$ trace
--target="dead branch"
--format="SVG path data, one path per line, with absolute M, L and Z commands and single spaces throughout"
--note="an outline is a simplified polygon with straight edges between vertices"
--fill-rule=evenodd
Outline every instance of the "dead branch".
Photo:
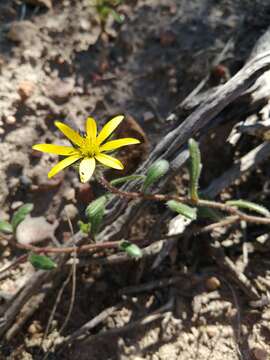
M 270 155 L 270 142 L 264 142 L 252 150 L 244 156 L 238 161 L 229 169 L 223 173 L 220 177 L 212 181 L 210 185 L 202 192 L 204 196 L 211 198 L 215 196 L 223 189 L 233 184 L 233 182 L 242 176 L 245 172 L 253 170 L 257 166 L 267 159 Z
M 208 96 L 207 100 L 188 116 L 187 119 L 172 131 L 167 134 L 162 141 L 158 144 L 149 157 L 141 166 L 138 170 L 138 173 L 145 174 L 147 168 L 155 161 L 162 158 L 168 160 L 171 165 L 171 171 L 162 180 L 159 185 L 159 190 L 163 189 L 167 183 L 180 167 L 184 164 L 188 157 L 188 153 L 186 149 L 186 144 L 189 138 L 205 133 L 205 128 L 209 129 L 213 128 L 220 122 L 219 115 L 228 105 L 232 104 L 253 85 L 256 81 L 270 66 L 270 51 L 260 54 L 248 61 L 244 67 L 233 77 L 226 83 L 218 88 L 213 94 Z M 135 202 L 126 209 L 124 213 L 120 217 L 118 212 L 120 204 L 119 200 L 114 199 L 111 203 L 110 215 L 106 222 L 111 224 L 103 230 L 97 238 L 101 241 L 107 241 L 118 236 L 122 236 L 126 231 L 139 217 L 144 207 L 139 202 Z M 126 191 L 132 191 L 136 186 L 137 182 L 132 182 L 122 188 Z
M 3 317 L 4 321 L 0 325 L 0 338 L 6 335 L 8 330 L 12 327 L 22 310 L 24 305 L 35 295 L 41 292 L 42 286 L 46 283 L 52 282 L 55 277 L 56 272 L 51 270 L 51 272 L 39 270 L 30 278 L 28 283 L 25 286 L 16 296 L 6 303 L 2 311 L 1 309 L 0 317 Z M 57 271 L 60 271 L 67 260 L 69 256 L 65 255 L 59 254 L 55 260 L 58 263 L 58 267 Z M 74 236 L 74 241 L 77 245 L 85 238 L 80 232 Z M 49 290 L 48 286 L 47 289 L 43 288 L 42 293 L 46 294 Z

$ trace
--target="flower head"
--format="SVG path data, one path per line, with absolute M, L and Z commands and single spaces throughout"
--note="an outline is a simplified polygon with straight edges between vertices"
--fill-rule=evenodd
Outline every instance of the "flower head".
M 115 169 L 122 170 L 124 167 L 122 163 L 117 159 L 105 153 L 108 152 L 113 151 L 121 147 L 140 143 L 140 141 L 134 138 L 125 138 L 104 142 L 114 131 L 117 128 L 124 118 L 122 115 L 118 115 L 110 120 L 102 129 L 98 135 L 97 130 L 97 126 L 95 120 L 90 116 L 86 121 L 86 135 L 82 136 L 77 132 L 67 125 L 58 121 L 55 122 L 56 127 L 70 140 L 73 146 L 66 146 L 50 144 L 38 144 L 33 146 L 32 148 L 39 151 L 49 153 L 65 156 L 65 158 L 56 164 L 48 173 L 48 178 L 52 177 L 65 168 L 80 160 L 79 171 L 81 182 L 87 182 L 93 174 L 96 166 L 96 161 L 100 162 L 101 164 Z

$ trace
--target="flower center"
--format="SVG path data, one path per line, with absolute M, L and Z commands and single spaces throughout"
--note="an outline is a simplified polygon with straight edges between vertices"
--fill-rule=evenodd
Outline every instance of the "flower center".
M 80 147 L 80 151 L 84 158 L 85 157 L 93 157 L 99 153 L 100 153 L 99 147 L 94 140 L 94 142 L 92 142 L 90 138 L 85 138 L 84 140 L 84 144 Z

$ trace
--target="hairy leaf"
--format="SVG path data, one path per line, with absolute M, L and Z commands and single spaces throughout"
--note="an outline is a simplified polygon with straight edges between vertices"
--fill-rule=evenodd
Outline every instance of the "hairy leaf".
M 128 176 L 122 177 L 115 179 L 109 182 L 112 186 L 116 186 L 120 185 L 129 181 L 138 180 L 144 180 L 145 178 L 145 176 L 143 175 L 130 175 Z
M 178 202 L 174 200 L 171 200 L 167 202 L 167 207 L 168 205 L 169 209 L 182 215 L 189 219 L 194 220 L 197 218 L 197 209 L 189 206 L 180 202 Z
M 33 207 L 34 207 L 32 203 L 27 203 L 23 205 L 14 213 L 14 214 L 11 221 L 12 226 L 14 231 L 15 231 L 17 227 L 25 218 L 33 209 Z
M 107 197 L 105 196 L 101 196 L 89 204 L 85 211 L 86 215 L 88 218 L 91 225 L 91 231 L 94 236 L 97 232 L 98 232 L 105 213 L 105 206 L 107 201 Z
M 57 264 L 50 258 L 44 255 L 41 255 L 35 254 L 34 253 L 29 255 L 28 260 L 35 268 L 43 270 L 51 270 L 56 268 L 57 266 Z
M 188 144 L 190 156 L 190 164 L 189 168 L 190 178 L 190 185 L 189 190 L 191 199 L 195 201 L 198 200 L 199 196 L 198 194 L 199 180 L 201 172 L 202 167 L 200 150 L 198 144 L 195 140 L 191 138 Z
M 149 187 L 150 186 L 156 182 L 163 176 L 166 174 L 169 169 L 169 165 L 168 161 L 164 160 L 159 160 L 157 161 L 151 165 L 147 172 L 145 180 L 143 184 L 143 191 L 146 191 Z
M 0 220 L 0 232 L 7 234 L 12 234 L 13 232 L 13 228 L 11 224 L 6 221 L 2 220 Z
M 234 206 L 238 208 L 248 209 L 248 210 L 256 212 L 262 215 L 267 217 L 270 216 L 270 213 L 268 209 L 263 206 L 257 204 L 252 202 L 240 199 L 238 200 L 230 200 L 225 203 L 231 206 Z
M 135 244 L 131 243 L 127 241 L 122 241 L 119 246 L 120 249 L 128 254 L 130 257 L 135 258 L 137 259 L 142 257 L 142 252 L 140 248 Z

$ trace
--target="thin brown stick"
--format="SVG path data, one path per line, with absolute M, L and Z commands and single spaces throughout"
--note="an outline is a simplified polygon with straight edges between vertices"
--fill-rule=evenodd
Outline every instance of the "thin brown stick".
M 167 313 L 173 309 L 174 301 L 173 299 L 170 299 L 167 303 L 155 311 L 141 319 L 132 322 L 125 325 L 121 327 L 110 329 L 106 331 L 102 331 L 96 335 L 92 335 L 87 339 L 85 339 L 85 343 L 88 344 L 101 338 L 108 336 L 118 336 L 121 334 L 125 333 L 138 327 L 144 326 L 155 321 L 159 319 L 162 319 Z
M 76 247 L 72 246 L 73 247 L 39 247 L 27 244 L 28 245 L 23 245 L 18 243 L 14 243 L 16 247 L 34 252 L 39 254 L 40 253 L 48 254 L 53 253 L 74 253 L 75 250 L 76 253 L 89 252 L 93 252 L 101 250 L 110 249 L 118 249 L 121 241 L 117 241 L 105 242 L 103 243 L 89 244 Z M 209 232 L 213 230 L 217 227 L 225 226 L 239 221 L 240 220 L 238 216 L 232 216 L 225 219 L 215 223 L 206 226 L 197 232 L 195 233 L 197 234 Z M 168 237 L 168 239 L 182 235 L 180 234 Z M 141 241 L 137 239 L 137 240 L 131 242 L 137 243 L 141 243 Z M 6 271 L 6 269 L 3 270 Z
M 65 320 L 61 327 L 59 331 L 59 334 L 61 334 L 65 328 L 68 323 L 70 319 L 71 315 L 74 305 L 75 302 L 76 288 L 76 250 L 74 250 L 73 257 L 72 272 L 71 270 L 72 280 L 72 285 L 71 298 L 69 307 L 68 312 L 66 316 Z
M 255 216 L 246 214 L 240 211 L 235 207 L 214 201 L 199 199 L 194 200 L 187 197 L 171 195 L 155 194 L 146 194 L 142 192 L 131 192 L 123 191 L 113 186 L 101 175 L 98 179 L 101 184 L 110 192 L 126 199 L 139 199 L 166 202 L 170 200 L 175 200 L 187 204 L 199 207 L 205 207 L 217 209 L 228 213 L 232 216 L 218 223 L 211 224 L 200 232 L 208 232 L 216 227 L 230 224 L 240 220 L 252 223 L 270 225 L 270 218 Z M 96 251 L 104 249 L 115 248 L 119 248 L 120 241 L 114 241 L 82 245 L 78 247 L 74 248 L 74 246 L 70 247 L 39 247 L 28 244 L 20 244 L 12 240 L 16 247 L 38 253 L 72 253 L 75 249 L 76 253 L 91 251 Z
M 67 324 L 70 318 L 73 308 L 75 300 L 76 288 L 76 258 L 77 260 L 76 248 L 74 238 L 74 231 L 72 223 L 70 218 L 66 212 L 66 214 L 70 230 L 72 235 L 72 240 L 74 252 L 72 253 L 73 255 L 72 259 L 73 259 L 72 267 L 68 276 L 59 292 L 57 300 L 56 300 L 54 308 L 47 326 L 46 331 L 48 333 L 50 325 L 50 321 L 52 322 L 57 306 L 62 296 L 64 290 L 67 285 L 72 277 L 72 288 L 71 299 L 67 315 L 64 322 L 59 330 L 59 335 L 63 331 Z M 44 360 L 46 360 L 48 356 L 49 353 L 48 350 L 43 359 Z M 43 337 L 44 341 L 45 337 Z
M 41 292 L 37 294 L 36 294 L 29 300 L 24 304 L 20 310 L 20 314 L 15 320 L 12 325 L 5 334 L 6 341 L 10 342 L 19 332 L 20 330 L 26 322 L 35 312 L 39 307 L 44 300 L 45 296 L 45 294 Z
M 256 301 L 260 299 L 260 296 L 257 291 L 254 287 L 251 282 L 246 276 L 245 274 L 239 271 L 231 260 L 225 255 L 223 250 L 219 242 L 211 240 L 209 245 L 212 255 L 215 260 L 217 264 L 221 269 L 224 272 L 234 280 L 242 290 L 246 294 L 250 300 L 254 300 Z
M 86 337 L 88 333 L 112 314 L 123 306 L 123 302 L 116 305 L 108 308 L 107 308 L 100 313 L 92 319 L 86 323 L 77 330 L 70 335 L 66 337 L 62 343 L 61 344 L 61 348 L 64 346 L 69 345 L 76 340 L 81 340 Z
M 117 195 L 123 198 L 130 199 L 140 199 L 154 201 L 162 202 L 166 202 L 172 200 L 178 201 L 186 204 L 195 206 L 200 207 L 207 207 L 221 210 L 221 211 L 229 213 L 231 215 L 235 215 L 239 217 L 239 219 L 247 222 L 259 224 L 270 225 L 270 218 L 255 216 L 246 214 L 240 211 L 235 207 L 225 204 L 214 201 L 201 199 L 195 200 L 191 199 L 188 197 L 171 195 L 155 194 L 146 194 L 142 192 L 131 192 L 123 191 L 113 186 L 102 176 L 100 176 L 99 181 L 106 189 L 112 193 Z
M 237 326 L 236 339 L 236 344 L 239 348 L 239 345 L 241 342 L 241 338 L 242 334 L 241 329 L 241 310 L 237 296 L 235 291 L 232 285 L 222 276 L 219 277 L 223 279 L 222 280 L 230 290 L 232 294 L 233 300 L 237 311 L 236 314 Z M 240 349 L 239 349 L 239 353 L 242 359 L 242 355 Z
M 66 316 L 65 320 L 61 327 L 59 331 L 59 334 L 61 334 L 65 328 L 67 324 L 70 319 L 71 315 L 74 305 L 75 301 L 76 289 L 76 265 L 77 255 L 76 246 L 74 240 L 74 231 L 72 223 L 70 218 L 66 212 L 66 214 L 70 230 L 72 235 L 73 247 L 74 250 L 72 254 L 73 261 L 72 264 L 72 273 L 71 271 L 72 277 L 72 284 L 71 299 L 67 315 Z
M 4 279 L 9 276 L 8 272 L 15 267 L 22 263 L 26 262 L 27 258 L 28 258 L 28 254 L 25 254 L 21 256 L 12 261 L 10 264 L 5 267 L 1 269 L 0 270 L 0 281 Z
M 194 206 L 214 208 L 229 213 L 231 216 L 219 222 L 209 225 L 197 233 L 209 232 L 213 230 L 214 228 L 231 224 L 240 221 L 240 220 L 252 223 L 270 225 L 270 218 L 248 215 L 240 211 L 236 208 L 225 204 L 213 201 L 200 199 L 194 201 L 188 197 L 184 197 L 158 194 L 147 194 L 140 192 L 128 192 L 120 190 L 112 185 L 101 175 L 99 178 L 100 183 L 109 191 L 121 197 L 129 199 L 136 199 L 140 198 L 144 200 L 161 201 L 166 202 L 164 201 L 174 200 Z M 96 251 L 112 248 L 119 248 L 120 241 L 114 241 L 82 245 L 78 247 L 70 246 L 72 247 L 39 247 L 28 244 L 21 245 L 13 240 L 11 241 L 16 247 L 38 253 L 72 253 L 76 250 L 76 253 Z
M 178 283 L 187 277 L 187 276 L 183 275 L 179 275 L 170 278 L 166 278 L 149 282 L 149 283 L 137 285 L 135 286 L 129 286 L 124 288 L 119 291 L 119 295 L 132 295 L 144 292 L 152 291 L 158 289 L 164 288 L 165 287 L 169 287 Z
M 119 247 L 120 241 L 110 241 L 112 242 L 108 242 L 92 244 L 82 245 L 75 248 L 73 246 L 69 247 L 59 247 L 61 248 L 53 247 L 39 247 L 27 244 L 21 245 L 23 244 L 15 243 L 15 246 L 21 249 L 28 250 L 39 254 L 40 253 L 47 253 L 45 254 L 54 253 L 59 253 L 63 254 L 64 253 L 68 254 L 72 253 L 76 250 L 77 253 L 94 251 L 117 248 Z
M 225 218 L 225 219 L 215 223 L 213 223 L 204 227 L 198 231 L 198 234 L 210 232 L 216 228 L 224 226 L 227 226 L 235 223 L 240 221 L 239 217 L 237 216 L 232 216 Z
M 47 324 L 43 337 L 41 343 L 41 348 L 42 348 L 43 343 L 47 336 L 50 330 L 50 327 L 54 318 L 55 313 L 63 294 L 64 290 L 68 284 L 71 278 L 73 270 L 72 271 L 72 267 L 71 270 L 62 285 L 59 291 L 58 292 L 56 299 Z M 43 360 L 46 360 L 47 356 L 48 353 L 49 355 L 49 351 L 47 351 L 47 352 L 43 358 Z

